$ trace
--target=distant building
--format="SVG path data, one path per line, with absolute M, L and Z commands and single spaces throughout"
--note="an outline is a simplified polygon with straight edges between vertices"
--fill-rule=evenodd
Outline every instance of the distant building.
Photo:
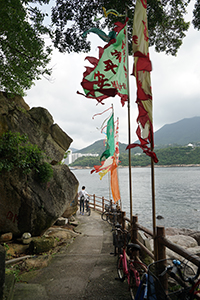
M 68 165 L 69 165 L 74 162 L 74 161 L 80 157 L 87 156 L 92 156 L 96 157 L 100 155 L 98 154 L 94 154 L 88 153 L 84 154 L 80 153 L 72 153 L 71 149 L 70 151 L 69 149 L 69 153 L 66 159 L 64 159 L 64 163 Z
M 191 143 L 190 143 L 186 146 L 194 148 L 194 145 Z

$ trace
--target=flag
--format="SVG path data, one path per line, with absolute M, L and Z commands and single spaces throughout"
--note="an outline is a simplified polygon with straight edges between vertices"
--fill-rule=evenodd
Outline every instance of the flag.
M 84 58 L 89 61 L 94 67 L 86 67 L 81 84 L 85 93 L 83 94 L 79 92 L 76 93 L 81 94 L 88 98 L 96 99 L 98 102 L 103 104 L 103 100 L 109 97 L 119 96 L 123 107 L 128 98 L 127 77 L 127 69 L 126 28 L 126 23 L 116 22 L 113 30 L 116 34 L 115 38 L 113 34 L 104 37 L 104 38 L 111 37 L 109 41 L 103 48 L 99 47 L 99 58 L 91 57 Z M 104 33 L 97 30 L 96 29 L 96 33 L 101 35 L 101 39 Z M 91 32 L 95 32 L 95 28 L 91 28 Z M 90 33 L 90 30 L 86 31 Z
M 119 162 L 119 140 L 118 142 L 119 136 L 119 120 L 118 118 L 116 123 L 115 138 L 115 151 L 113 159 L 113 163 L 111 169 L 111 190 L 114 202 L 115 203 L 121 199 L 119 186 L 118 177 L 118 173 L 117 169 Z
M 118 179 L 117 169 L 119 161 L 119 144 L 118 140 L 119 128 L 119 120 L 117 120 L 116 130 L 115 131 L 114 122 L 114 115 L 113 112 L 107 123 L 107 129 L 106 133 L 107 137 L 107 142 L 105 151 L 102 154 L 100 159 L 101 163 L 101 165 L 95 165 L 93 170 L 90 172 L 92 173 L 94 172 L 99 173 L 100 179 L 101 180 L 110 170 L 111 174 L 111 177 L 110 182 L 113 199 L 115 203 L 119 200 L 121 199 L 120 194 Z M 105 159 L 103 162 L 103 158 Z
M 154 146 L 153 129 L 152 106 L 152 97 L 151 82 L 150 73 L 152 69 L 151 62 L 149 56 L 149 42 L 147 20 L 147 0 L 137 0 L 135 8 L 133 27 L 132 46 L 133 44 L 134 61 L 133 74 L 136 78 L 137 90 L 137 98 L 136 102 L 138 106 L 138 116 L 137 120 L 138 126 L 136 132 L 140 142 L 140 144 L 135 143 L 130 145 L 128 145 L 127 149 L 133 148 L 137 146 L 141 147 L 144 153 L 148 155 L 153 158 L 154 162 L 158 162 L 156 155 L 152 150 Z M 147 145 L 150 143 L 151 146 Z
M 100 178 L 101 180 L 103 176 L 111 170 L 111 167 L 113 163 L 113 157 L 115 150 L 115 145 L 114 126 L 114 115 L 113 112 L 107 123 L 106 135 L 107 137 L 106 148 L 104 152 L 102 154 L 100 158 L 101 165 L 95 165 L 93 171 L 92 169 L 91 173 L 96 172 L 102 172 L 98 174 L 100 174 Z
M 100 161 L 102 161 L 104 157 L 106 159 L 109 157 L 114 155 L 115 150 L 115 146 L 114 129 L 114 115 L 112 114 L 107 123 L 107 131 L 106 136 L 107 134 L 107 142 L 106 149 L 102 154 L 100 158 Z

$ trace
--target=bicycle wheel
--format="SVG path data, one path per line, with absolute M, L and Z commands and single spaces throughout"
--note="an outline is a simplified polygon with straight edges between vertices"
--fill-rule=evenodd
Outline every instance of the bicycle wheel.
M 133 272 L 131 270 L 130 274 L 130 278 L 129 287 L 130 295 L 132 300 L 135 300 L 135 296 L 137 291 L 136 281 L 135 280 L 135 276 Z
M 92 215 L 91 214 L 91 210 L 92 209 L 88 208 L 88 216 Z
M 123 271 L 123 263 L 122 258 L 120 255 L 117 260 L 117 270 L 118 276 L 121 282 L 122 280 L 122 283 L 125 279 L 125 275 Z
M 130 279 L 129 283 L 129 287 L 131 299 L 135 300 L 135 296 L 138 288 L 140 284 L 140 281 L 143 275 L 146 271 L 147 269 L 145 265 L 143 263 L 136 260 L 135 261 L 131 261 L 129 265 Z
M 107 221 L 108 219 L 108 215 L 107 211 L 104 211 L 101 215 L 102 220 Z
M 200 298 L 200 278 L 195 285 L 195 288 L 193 298 L 190 299 L 199 300 Z
M 114 222 L 114 216 L 112 212 L 107 212 L 107 222 L 111 225 L 115 225 Z

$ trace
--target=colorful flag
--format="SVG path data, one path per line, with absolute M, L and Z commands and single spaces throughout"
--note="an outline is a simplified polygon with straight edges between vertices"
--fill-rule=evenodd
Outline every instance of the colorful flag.
M 89 61 L 94 67 L 86 67 L 86 70 L 83 75 L 83 79 L 81 83 L 85 94 L 82 94 L 83 95 L 88 98 L 92 98 L 103 104 L 102 101 L 109 97 L 113 97 L 118 94 L 121 99 L 122 106 L 124 106 L 125 102 L 128 98 L 127 79 L 127 69 L 126 28 L 126 23 L 124 24 L 117 22 L 113 30 L 116 34 L 115 39 L 113 34 L 107 36 L 112 37 L 109 41 L 104 47 L 105 48 L 99 47 L 99 58 L 89 57 L 84 58 Z M 94 27 L 90 32 L 95 32 Z M 102 38 L 104 32 L 100 32 Z M 78 92 L 76 93 L 80 94 L 82 93 Z
M 114 129 L 114 115 L 112 114 L 107 123 L 107 134 L 106 132 L 107 138 L 106 149 L 102 154 L 100 158 L 100 161 L 104 160 L 102 159 L 107 159 L 109 157 L 114 155 L 115 150 L 115 146 Z
M 149 58 L 149 42 L 147 20 L 147 0 L 137 0 L 135 8 L 133 27 L 132 46 L 133 44 L 134 62 L 133 74 L 136 78 L 137 90 L 137 98 L 136 102 L 138 105 L 138 110 L 139 112 L 137 120 L 138 126 L 136 132 L 140 142 L 140 144 L 135 143 L 130 145 L 128 145 L 127 149 L 133 148 L 138 146 L 148 155 L 154 159 L 154 162 L 158 162 L 156 155 L 152 150 L 154 146 L 153 130 L 152 107 L 152 99 L 151 82 L 150 73 L 152 69 L 151 62 Z M 150 142 L 151 146 L 148 145 Z
M 99 173 L 100 179 L 101 180 L 110 170 L 111 174 L 111 177 L 110 182 L 113 199 L 115 203 L 119 200 L 121 199 L 120 194 L 118 179 L 117 169 L 119 161 L 119 144 L 118 140 L 119 128 L 119 120 L 117 120 L 116 130 L 115 131 L 114 124 L 114 117 L 113 112 L 107 123 L 107 142 L 106 149 L 101 156 L 100 161 L 101 161 L 101 165 L 95 165 L 93 170 L 90 172 L 92 173 L 94 172 Z M 105 161 L 102 161 L 104 157 Z
M 111 167 L 113 163 L 113 156 L 115 152 L 115 148 L 114 123 L 114 115 L 113 112 L 107 123 L 107 128 L 106 133 L 107 139 L 106 144 L 106 148 L 104 152 L 102 154 L 100 158 L 101 165 L 95 165 L 93 171 L 92 169 L 91 173 L 96 172 L 96 173 L 100 172 L 102 173 L 99 173 L 101 178 L 100 179 L 108 172 L 111 170 Z
M 118 177 L 118 169 L 117 169 L 119 162 L 119 140 L 118 142 L 119 136 L 119 120 L 118 118 L 116 123 L 115 138 L 115 151 L 113 159 L 113 164 L 111 168 L 111 190 L 114 202 L 115 203 L 121 199 L 119 186 Z

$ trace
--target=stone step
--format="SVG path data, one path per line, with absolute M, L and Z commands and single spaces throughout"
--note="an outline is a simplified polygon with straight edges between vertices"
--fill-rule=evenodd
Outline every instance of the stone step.
M 3 295 L 3 299 L 7 300 L 11 300 L 13 299 L 14 291 L 15 280 L 16 282 L 14 274 L 6 274 L 5 277 L 5 283 Z

